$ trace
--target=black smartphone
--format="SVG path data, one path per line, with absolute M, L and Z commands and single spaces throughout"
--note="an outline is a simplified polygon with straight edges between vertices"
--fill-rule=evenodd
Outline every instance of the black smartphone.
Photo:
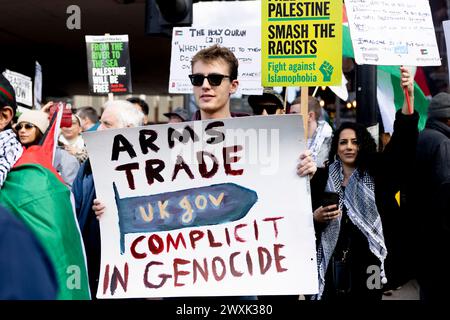
M 333 192 L 324 192 L 322 199 L 321 205 L 324 207 L 329 206 L 334 204 L 339 205 L 339 196 L 337 193 Z

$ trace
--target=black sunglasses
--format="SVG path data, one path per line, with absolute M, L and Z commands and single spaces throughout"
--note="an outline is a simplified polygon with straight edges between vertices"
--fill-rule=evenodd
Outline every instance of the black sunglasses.
M 276 114 L 276 112 L 279 108 L 278 106 L 274 104 L 275 105 L 260 105 L 253 107 L 254 113 L 256 115 L 262 115 L 264 108 L 266 110 L 267 114 L 271 115 Z
M 28 130 L 29 130 L 35 127 L 33 124 L 29 123 L 19 123 L 21 124 L 17 124 L 15 128 L 16 131 L 20 131 L 23 127 Z
M 230 76 L 219 74 L 209 74 L 206 76 L 202 74 L 190 74 L 189 77 L 193 86 L 202 86 L 205 78 L 207 78 L 210 85 L 213 86 L 219 86 L 224 78 L 230 78 Z

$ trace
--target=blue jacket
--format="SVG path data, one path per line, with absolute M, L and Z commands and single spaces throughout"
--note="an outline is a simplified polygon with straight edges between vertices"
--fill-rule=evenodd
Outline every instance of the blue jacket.
M 15 216 L 11 212 L 0 206 L 0 300 L 14 300 L 18 299 L 29 300 L 36 300 L 40 299 L 49 300 L 56 300 L 58 287 L 54 269 L 46 253 L 37 239 L 31 231 Z
M 72 185 L 72 191 L 74 195 L 77 218 L 82 235 L 85 248 L 87 261 L 89 282 L 92 298 L 94 299 L 98 284 L 98 280 L 99 276 L 101 251 L 99 223 L 92 209 L 93 200 L 96 198 L 96 195 L 90 162 L 89 159 L 82 164 Z

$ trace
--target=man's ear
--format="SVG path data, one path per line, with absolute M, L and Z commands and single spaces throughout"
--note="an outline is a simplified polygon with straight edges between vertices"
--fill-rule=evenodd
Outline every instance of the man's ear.
M 12 120 L 13 116 L 14 116 L 12 107 L 8 106 L 4 106 L 4 107 L 0 109 L 0 130 L 4 130 Z
M 235 93 L 237 90 L 239 85 L 239 81 L 236 79 L 232 81 L 230 85 L 230 92 L 229 90 L 230 95 Z

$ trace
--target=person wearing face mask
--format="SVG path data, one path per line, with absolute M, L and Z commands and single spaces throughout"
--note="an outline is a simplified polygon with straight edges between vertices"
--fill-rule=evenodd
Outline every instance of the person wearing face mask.
M 400 185 L 416 147 L 418 134 L 418 113 L 409 114 L 406 98 L 403 108 L 397 111 L 392 138 L 382 153 L 376 153 L 376 143 L 366 128 L 362 124 L 347 122 L 342 124 L 335 132 L 332 140 L 327 164 L 325 168 L 319 168 L 311 181 L 312 203 L 317 242 L 317 258 L 319 281 L 319 294 L 312 299 L 335 300 L 381 300 L 382 295 L 381 285 L 387 283 L 389 276 L 389 270 L 385 268 L 385 259 L 389 253 L 390 241 L 383 232 L 390 228 L 385 223 L 385 217 L 396 212 L 397 205 L 391 191 Z M 401 71 L 401 85 L 408 90 L 411 105 L 413 105 L 413 83 L 408 70 L 402 66 Z M 325 192 L 337 193 L 336 204 L 323 204 Z M 372 283 L 369 279 L 374 274 Z

